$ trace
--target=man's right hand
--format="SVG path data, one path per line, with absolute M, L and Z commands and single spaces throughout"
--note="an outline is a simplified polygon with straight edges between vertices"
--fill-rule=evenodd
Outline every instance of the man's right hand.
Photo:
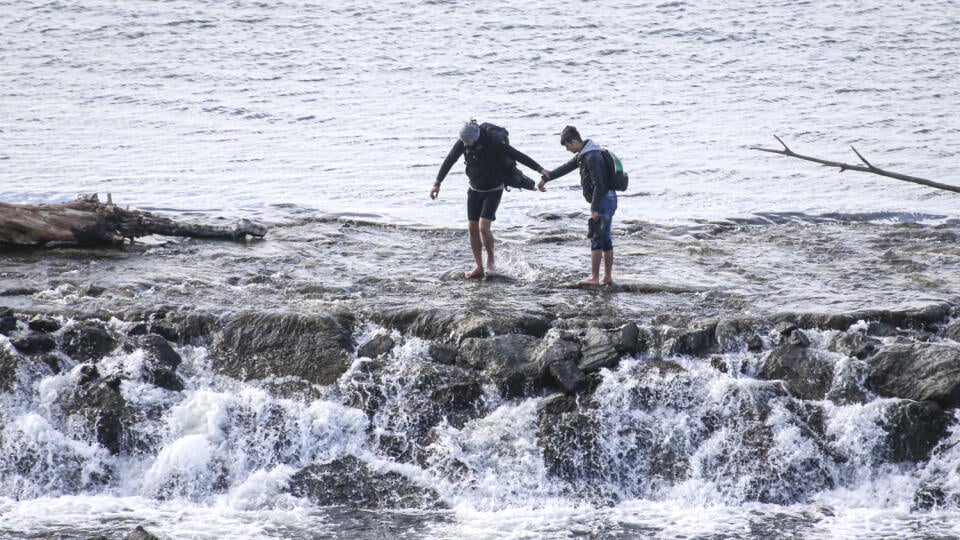
M 435 199 L 437 198 L 439 193 L 440 187 L 436 185 L 435 185 L 431 188 L 430 193 L 430 197 L 431 199 Z
M 538 186 L 539 191 L 544 192 L 546 191 L 545 186 L 545 185 L 547 181 L 545 178 L 542 178 L 538 184 L 537 188 Z

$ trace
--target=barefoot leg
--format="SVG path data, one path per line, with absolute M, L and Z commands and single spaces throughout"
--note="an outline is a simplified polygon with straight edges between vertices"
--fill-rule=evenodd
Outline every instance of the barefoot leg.
M 602 282 L 606 285 L 612 285 L 613 283 L 612 273 L 613 261 L 613 250 L 603 251 L 604 277 Z

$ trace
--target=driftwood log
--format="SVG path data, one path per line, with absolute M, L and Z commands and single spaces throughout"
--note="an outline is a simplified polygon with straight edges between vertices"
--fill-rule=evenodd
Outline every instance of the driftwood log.
M 88 194 L 70 202 L 51 204 L 13 204 L 0 202 L 0 245 L 41 246 L 49 244 L 98 245 L 122 244 L 124 240 L 151 235 L 177 236 L 214 239 L 241 239 L 247 236 L 263 237 L 267 228 L 244 218 L 233 227 L 223 227 L 179 222 L 143 211 L 124 209 L 112 203 L 109 194 L 107 203 L 101 203 L 97 194 Z
M 871 164 L 851 145 L 851 149 L 865 165 L 854 165 L 822 159 L 793 152 L 780 138 L 774 135 L 784 149 L 774 149 L 758 147 L 751 147 L 751 149 L 788 156 L 821 164 L 830 167 L 837 167 L 842 172 L 849 170 L 871 173 L 944 190 L 960 193 L 960 186 L 945 184 L 917 177 L 885 170 Z

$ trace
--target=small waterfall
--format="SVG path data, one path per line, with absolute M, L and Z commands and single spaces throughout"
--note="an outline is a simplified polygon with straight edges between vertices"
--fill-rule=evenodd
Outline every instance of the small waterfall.
M 126 497 L 200 505 L 222 504 L 239 512 L 311 507 L 289 491 L 292 481 L 311 465 L 336 464 L 346 456 L 378 475 L 396 475 L 437 493 L 444 506 L 463 516 L 505 515 L 522 508 L 576 515 L 586 509 L 625 509 L 728 508 L 735 513 L 759 503 L 823 518 L 816 506 L 859 507 L 908 513 L 932 508 L 955 514 L 960 506 L 960 454 L 955 417 L 951 434 L 920 464 L 902 459 L 890 436 L 890 426 L 907 401 L 873 396 L 862 389 L 862 371 L 853 359 L 834 353 L 834 386 L 857 387 L 868 395 L 862 403 L 797 399 L 783 381 L 755 379 L 764 354 L 738 346 L 708 359 L 671 353 L 675 346 L 670 340 L 595 373 L 590 391 L 576 396 L 534 389 L 524 397 L 506 397 L 476 372 L 436 358 L 438 343 L 369 323 L 357 330 L 352 339 L 361 346 L 385 335 L 395 346 L 374 358 L 354 354 L 348 371 L 331 387 L 288 385 L 284 378 L 246 382 L 217 374 L 210 364 L 206 343 L 182 344 L 173 348 L 183 360 L 176 372 L 183 378 L 182 390 L 164 389 L 146 380 L 153 367 L 145 347 L 120 347 L 96 362 L 76 360 L 59 351 L 45 362 L 29 361 L 0 336 L 6 357 L 17 359 L 13 386 L 0 397 L 0 493 L 19 501 L 53 497 Z M 96 414 L 117 414 L 123 433 L 110 433 Z M 122 397 L 119 408 L 81 406 L 86 398 L 109 403 Z M 811 332 L 812 347 L 823 347 L 832 331 Z M 125 324 L 113 321 L 112 331 L 127 332 Z M 349 484 L 355 472 L 338 479 Z

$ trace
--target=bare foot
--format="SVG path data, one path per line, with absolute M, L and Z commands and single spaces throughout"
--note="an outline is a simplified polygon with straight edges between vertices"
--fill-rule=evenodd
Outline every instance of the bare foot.
M 579 282 L 580 285 L 599 285 L 599 281 L 598 278 L 594 277 L 591 277 L 584 279 Z
M 605 285 L 613 285 L 613 279 L 609 277 L 605 277 L 602 282 Z
M 464 273 L 465 279 L 472 279 L 479 278 L 483 277 L 484 273 L 483 269 L 480 267 L 476 267 L 472 270 Z
M 485 274 L 488 276 L 492 276 L 496 274 L 496 269 L 495 265 L 488 265 L 486 269 Z

